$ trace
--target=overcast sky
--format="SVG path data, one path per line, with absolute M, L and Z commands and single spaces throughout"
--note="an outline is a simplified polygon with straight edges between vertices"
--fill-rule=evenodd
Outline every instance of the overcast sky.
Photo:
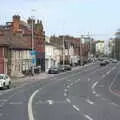
M 75 36 L 79 36 L 81 34 L 86 34 L 89 32 L 95 35 L 96 35 L 95 39 L 109 39 L 114 32 L 120 27 L 120 0 L 0 0 L 0 24 L 3 24 L 8 21 L 11 21 L 12 17 L 12 15 L 17 14 L 21 15 L 21 19 L 26 20 L 29 16 L 34 15 L 36 19 L 41 19 L 43 22 L 45 30 L 47 35 L 51 35 L 56 34 L 56 35 L 63 34 L 67 34 Z M 35 9 L 34 13 L 31 9 Z M 102 36 L 97 36 L 97 35 L 101 35 Z

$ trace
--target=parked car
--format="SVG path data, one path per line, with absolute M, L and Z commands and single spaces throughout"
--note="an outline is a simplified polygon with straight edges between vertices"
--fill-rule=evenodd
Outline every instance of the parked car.
M 65 72 L 65 67 L 63 65 L 59 65 L 58 68 L 59 72 Z
M 41 66 L 38 66 L 34 67 L 34 73 L 38 74 L 41 73 Z
M 65 72 L 66 71 L 71 71 L 72 69 L 70 65 L 64 65 Z
M 6 74 L 0 74 L 0 88 L 6 88 L 6 86 L 9 90 L 11 84 L 11 80 L 9 76 Z
M 25 75 L 32 75 L 32 67 L 28 68 L 30 69 L 24 70 L 21 72 Z M 41 73 L 41 66 L 38 66 L 34 67 L 34 73 L 37 74 Z
M 111 61 L 113 62 L 111 63 L 115 63 L 119 62 L 115 59 Z
M 49 67 L 48 74 L 58 74 L 59 73 L 59 69 L 56 67 L 51 67 L 50 69 Z
M 108 60 L 104 60 L 105 63 L 108 64 L 111 62 Z
M 105 66 L 107 63 L 105 61 L 101 61 L 103 62 L 100 62 L 100 66 Z

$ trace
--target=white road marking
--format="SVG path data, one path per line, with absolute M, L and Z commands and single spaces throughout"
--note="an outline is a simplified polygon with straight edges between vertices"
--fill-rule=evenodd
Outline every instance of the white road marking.
M 105 74 L 108 75 L 110 74 L 110 71 L 109 71 Z
M 65 98 L 67 95 L 66 91 L 64 94 Z
M 29 100 L 28 103 L 28 114 L 29 120 L 35 120 L 33 114 L 32 105 L 33 99 L 35 96 L 39 91 L 40 90 L 36 90 L 32 95 Z
M 88 82 L 92 79 L 88 78 Z
M 64 92 L 67 92 L 69 90 L 65 89 L 64 88 Z
M 92 86 L 92 88 L 93 90 L 98 83 L 98 81 L 96 81 Z
M 69 84 L 66 88 L 70 88 Z
M 66 98 L 66 101 L 69 103 L 71 103 L 71 100 L 68 98 Z
M 100 94 L 97 94 L 94 96 L 99 97 L 100 97 Z
M 92 105 L 95 103 L 90 100 L 90 99 L 86 99 L 86 102 Z
M 52 100 L 47 100 L 47 102 L 51 105 L 52 105 L 54 101 Z
M 20 102 L 11 102 L 8 104 L 13 105 L 20 105 L 24 103 Z
M 84 113 L 84 117 L 88 119 L 89 120 L 93 120 L 89 115 L 85 114 Z
M 76 105 L 72 105 L 72 106 L 76 111 L 80 111 L 80 110 Z
M 115 95 L 119 97 L 120 97 L 120 95 L 116 93 L 113 91 L 112 92 L 112 87 L 117 78 L 120 73 L 120 71 L 119 71 L 114 78 L 109 87 L 109 91 Z
M 113 102 L 111 103 L 109 103 L 117 107 L 120 107 L 120 106 Z
M 96 94 L 96 91 L 93 91 L 93 94 Z

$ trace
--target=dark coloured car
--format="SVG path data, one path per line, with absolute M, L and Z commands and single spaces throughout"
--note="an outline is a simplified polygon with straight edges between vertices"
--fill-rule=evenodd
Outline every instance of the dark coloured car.
M 59 65 L 58 68 L 59 72 L 64 72 L 65 71 L 65 67 L 63 65 Z
M 101 61 L 103 62 L 100 62 L 100 66 L 105 66 L 107 63 L 105 61 Z
M 109 64 L 109 60 L 105 60 L 103 61 L 107 64 Z
M 65 72 L 66 71 L 71 71 L 71 69 L 72 69 L 70 65 L 64 65 Z
M 56 67 L 51 67 L 50 69 L 49 67 L 48 74 L 58 74 L 59 72 L 58 68 Z

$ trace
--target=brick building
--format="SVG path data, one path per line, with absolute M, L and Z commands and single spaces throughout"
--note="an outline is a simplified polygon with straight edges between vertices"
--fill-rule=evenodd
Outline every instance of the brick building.
M 5 38 L 3 39 L 9 39 L 11 40 L 15 38 L 18 40 L 25 42 L 28 46 L 30 48 L 32 48 L 32 20 L 33 20 L 34 32 L 34 49 L 36 52 L 36 66 L 41 65 L 43 72 L 45 69 L 45 33 L 43 29 L 42 21 L 37 20 L 37 23 L 36 21 L 30 18 L 25 22 L 21 20 L 19 15 L 14 15 L 13 18 L 12 22 L 7 22 L 6 25 L 2 26 L 0 26 L 0 39 Z M 9 34 L 5 35 L 5 32 L 6 30 L 9 31 Z M 6 37 L 7 35 L 7 38 Z
M 81 43 L 81 39 L 79 38 L 74 37 L 66 35 L 65 36 L 61 36 L 55 37 L 57 36 L 52 36 L 50 40 L 52 44 L 53 44 L 57 47 L 62 50 L 62 55 L 63 53 L 63 39 L 64 39 L 65 55 L 65 63 L 68 64 L 68 63 L 71 64 L 80 64 L 80 62 L 81 56 L 85 62 L 86 61 L 87 61 L 88 58 L 89 44 L 85 43 L 83 44 Z M 63 56 L 59 56 L 61 57 L 61 61 L 60 61 L 62 64 L 63 60 Z M 80 47 L 81 45 L 81 49 Z

